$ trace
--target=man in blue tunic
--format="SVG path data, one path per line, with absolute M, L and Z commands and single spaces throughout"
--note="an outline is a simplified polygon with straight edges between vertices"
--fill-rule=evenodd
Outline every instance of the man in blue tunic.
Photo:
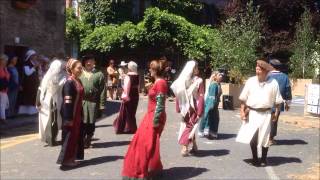
M 284 111 L 284 108 L 287 112 L 289 109 L 289 105 L 292 99 L 291 88 L 289 79 L 287 75 L 287 74 L 281 72 L 280 70 L 283 65 L 278 59 L 271 59 L 269 63 L 273 66 L 274 70 L 270 72 L 268 76 L 271 78 L 275 79 L 278 83 L 280 92 L 282 97 L 284 101 L 285 102 L 281 104 L 281 111 Z M 274 109 L 272 112 L 272 116 L 275 116 L 276 121 L 272 121 L 271 126 L 270 138 L 269 145 L 275 144 L 274 138 L 277 134 L 278 119 L 279 119 L 280 112 L 277 114 L 274 113 Z

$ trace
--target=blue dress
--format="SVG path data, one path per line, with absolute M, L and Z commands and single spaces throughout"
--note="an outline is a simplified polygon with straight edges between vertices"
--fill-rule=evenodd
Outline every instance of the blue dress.
M 10 66 L 7 68 L 9 73 L 10 73 L 10 77 L 8 90 L 9 108 L 6 113 L 8 117 L 12 117 L 12 116 L 16 115 L 16 106 L 17 98 L 19 90 L 19 74 L 16 67 L 12 67 Z
M 219 120 L 219 115 L 218 106 L 220 101 L 220 97 L 222 93 L 221 90 L 220 84 L 216 82 L 212 82 L 209 87 L 207 95 L 205 101 L 205 111 L 200 123 L 199 131 L 202 133 L 208 130 L 209 132 L 209 134 L 218 132 Z

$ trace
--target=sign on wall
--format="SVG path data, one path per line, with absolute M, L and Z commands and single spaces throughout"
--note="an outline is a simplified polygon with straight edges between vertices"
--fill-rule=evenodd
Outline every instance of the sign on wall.
M 320 85 L 318 84 L 309 84 L 307 87 L 307 104 L 306 111 L 309 113 L 320 115 Z

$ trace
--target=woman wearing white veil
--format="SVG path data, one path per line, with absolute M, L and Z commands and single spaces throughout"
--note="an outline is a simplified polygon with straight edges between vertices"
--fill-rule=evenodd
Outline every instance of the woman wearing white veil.
M 58 133 L 58 129 L 61 129 L 61 124 L 62 122 L 60 112 L 62 101 L 62 88 L 64 83 L 66 79 L 66 74 L 64 69 L 65 65 L 64 61 L 57 59 L 55 59 L 51 64 L 46 74 L 45 74 L 38 90 L 37 99 L 37 107 L 39 111 L 39 135 L 42 141 L 48 143 L 49 146 L 54 146 L 56 143 L 56 138 Z
M 193 60 L 187 62 L 184 68 L 177 79 L 172 83 L 171 88 L 174 93 L 176 97 L 176 108 L 177 112 L 183 116 L 183 120 L 181 123 L 178 139 L 180 145 L 182 145 L 182 149 L 181 154 L 186 157 L 189 153 L 195 153 L 197 150 L 197 145 L 195 139 L 195 132 L 198 126 L 198 122 L 203 113 L 204 105 L 204 89 L 203 80 L 198 76 L 199 72 L 197 63 Z M 192 141 L 192 147 L 190 151 L 188 151 L 188 146 Z

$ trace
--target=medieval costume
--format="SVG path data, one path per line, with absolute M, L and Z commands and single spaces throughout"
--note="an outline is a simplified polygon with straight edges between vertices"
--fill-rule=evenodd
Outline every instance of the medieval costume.
M 66 75 L 64 72 L 64 68 L 65 64 L 60 60 L 56 59 L 50 64 L 50 68 L 44 76 L 38 91 L 37 98 L 37 105 L 39 112 L 39 133 L 40 139 L 44 142 L 48 143 L 48 145 L 52 146 L 56 144 L 56 138 L 58 133 L 58 129 L 62 129 L 61 128 L 62 121 L 60 113 L 62 101 L 63 100 L 61 95 L 62 91 L 62 87 L 66 79 Z
M 204 106 L 204 89 L 203 80 L 199 77 L 194 74 L 194 70 L 197 65 L 195 61 L 188 61 L 178 78 L 178 79 L 174 81 L 171 87 L 176 97 L 176 111 L 182 115 L 183 119 L 181 123 L 179 132 L 178 139 L 179 144 L 183 146 L 182 155 L 185 156 L 189 154 L 188 150 L 188 146 L 192 141 L 193 145 L 190 153 L 196 152 L 197 148 L 195 137 L 195 132 L 198 127 L 198 123 L 199 119 L 202 115 Z
M 100 71 L 94 68 L 91 72 L 88 71 L 84 69 L 82 74 L 79 78 L 84 88 L 83 109 L 83 117 L 84 129 L 85 147 L 87 148 L 90 146 L 92 137 L 93 137 L 95 131 L 95 127 L 96 119 L 100 116 L 102 112 L 99 112 L 105 109 L 106 94 L 105 89 L 105 79 L 104 74 Z
M 261 161 L 266 165 L 266 160 L 269 144 L 269 139 L 271 126 L 271 108 L 276 104 L 280 104 L 283 100 L 281 96 L 277 82 L 273 79 L 267 79 L 262 82 L 258 80 L 258 75 L 250 78 L 246 81 L 245 85 L 239 97 L 240 100 L 244 103 L 248 113 L 248 117 L 247 121 L 243 122 L 238 134 L 236 141 L 243 143 L 250 144 L 252 152 L 253 158 L 252 165 L 259 165 L 257 154 L 257 147 L 262 147 L 262 156 Z M 265 62 L 261 63 L 258 59 L 257 64 L 263 64 L 258 66 L 264 67 Z
M 165 125 L 166 119 L 165 106 L 165 102 L 167 91 L 167 85 L 165 79 L 158 79 L 149 91 L 148 96 L 149 96 L 148 109 L 146 114 L 143 119 L 130 144 L 126 155 L 124 161 L 122 175 L 124 179 L 146 179 L 151 177 L 160 172 L 163 168 L 160 158 L 160 137 Z
M 37 110 L 35 106 L 37 93 L 38 88 L 40 84 L 40 82 L 38 74 L 38 67 L 39 65 L 36 58 L 37 58 L 36 53 L 34 50 L 29 50 L 26 54 L 25 63 L 23 67 L 22 82 L 22 90 L 19 96 L 20 102 L 19 110 L 18 113 L 21 114 L 25 114 L 32 115 L 37 113 Z
M 222 93 L 221 87 L 220 83 L 216 82 L 211 76 L 209 87 L 206 93 L 205 94 L 206 99 L 205 100 L 205 108 L 204 115 L 201 120 L 199 130 L 199 136 L 201 137 L 205 136 L 209 138 L 217 138 L 217 135 L 220 117 L 219 119 L 219 113 L 218 106 L 220 101 L 220 97 Z
M 286 108 L 288 111 L 287 107 L 288 107 L 291 100 L 292 100 L 292 96 L 291 91 L 290 81 L 288 77 L 289 76 L 284 73 L 283 73 L 278 70 L 282 64 L 279 60 L 275 59 L 271 59 L 270 63 L 275 69 L 269 73 L 268 77 L 276 80 L 279 86 L 280 93 L 282 97 L 285 102 L 281 104 L 281 111 L 284 111 L 284 106 L 286 106 Z M 270 144 L 271 145 L 275 143 L 274 141 L 274 137 L 277 135 L 277 131 L 278 121 L 280 113 L 279 113 L 276 118 L 276 121 L 272 121 L 271 124 Z M 275 109 L 273 106 L 272 111 L 272 115 L 275 116 Z
M 113 124 L 115 129 L 116 134 L 120 134 L 125 133 L 133 134 L 137 131 L 136 116 L 135 118 L 137 107 L 138 107 L 139 97 L 139 76 L 137 72 L 137 65 L 136 63 L 131 61 L 128 65 L 129 73 L 128 71 L 127 75 L 124 80 L 124 90 L 122 94 L 122 102 L 120 108 L 118 117 L 115 120 Z
M 63 123 L 62 128 L 62 147 L 58 158 L 57 163 L 63 165 L 68 162 L 74 162 L 75 159 L 84 159 L 83 134 L 82 109 L 82 102 L 84 91 L 83 87 L 80 81 L 72 76 L 71 75 L 71 68 L 73 64 L 79 62 L 78 60 L 70 59 L 66 66 L 66 72 L 70 75 L 67 80 L 63 86 L 62 92 L 63 102 L 61 108 L 61 115 Z M 72 122 L 72 126 L 66 126 L 67 122 Z

